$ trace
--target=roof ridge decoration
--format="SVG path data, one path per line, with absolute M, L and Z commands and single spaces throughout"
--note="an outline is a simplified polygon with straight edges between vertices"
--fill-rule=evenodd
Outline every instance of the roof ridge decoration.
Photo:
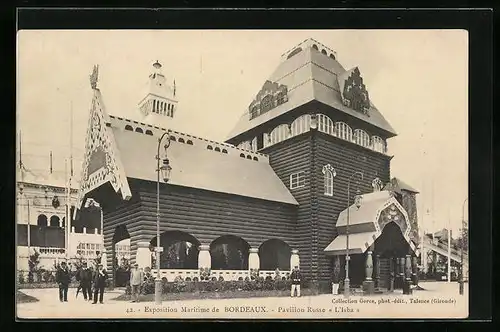
M 116 193 L 120 190 L 123 199 L 127 200 L 131 198 L 131 193 L 111 127 L 107 127 L 110 122 L 110 118 L 105 110 L 105 108 L 100 90 L 91 81 L 91 86 L 93 90 L 93 96 L 87 131 L 85 151 L 83 165 L 81 173 L 80 188 L 77 200 L 77 208 L 79 209 L 82 205 L 85 195 L 92 190 L 109 181 Z M 96 66 L 94 66 L 94 71 L 91 77 L 96 73 Z
M 371 106 L 368 92 L 361 76 L 360 71 L 358 67 L 354 67 L 338 76 L 338 81 L 342 98 L 343 104 L 348 107 L 369 116 L 368 112 Z
M 270 80 L 266 80 L 260 91 L 259 91 L 254 99 L 251 103 L 248 108 L 250 117 L 250 120 L 273 109 L 278 106 L 288 101 L 288 86 L 274 82 Z

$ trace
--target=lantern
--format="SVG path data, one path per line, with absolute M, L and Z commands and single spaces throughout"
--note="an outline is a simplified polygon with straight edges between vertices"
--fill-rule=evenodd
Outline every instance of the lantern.
M 161 170 L 162 177 L 165 182 L 169 182 L 170 178 L 170 175 L 172 168 L 169 163 L 169 159 L 168 158 L 164 158 L 166 159 L 163 159 L 163 164 L 160 168 L 160 172 Z

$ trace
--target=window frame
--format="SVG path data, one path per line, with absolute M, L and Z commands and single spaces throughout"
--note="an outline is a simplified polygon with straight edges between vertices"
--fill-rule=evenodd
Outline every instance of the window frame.
M 300 171 L 292 173 L 291 173 L 289 177 L 289 182 L 290 180 L 289 187 L 290 189 L 294 189 L 301 188 L 305 187 L 306 184 L 305 171 Z
M 334 179 L 336 176 L 336 171 L 329 163 L 322 168 L 322 172 L 324 175 L 323 179 L 324 187 L 324 195 L 327 196 L 332 197 L 334 192 Z

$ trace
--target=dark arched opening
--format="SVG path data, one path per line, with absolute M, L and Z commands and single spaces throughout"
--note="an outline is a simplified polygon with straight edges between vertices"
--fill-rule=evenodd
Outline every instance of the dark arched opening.
M 198 269 L 198 255 L 200 242 L 193 236 L 185 232 L 179 231 L 166 231 L 160 235 L 160 246 L 163 247 L 163 251 L 160 256 L 160 269 Z M 152 248 L 156 247 L 157 243 L 155 236 L 150 243 Z
M 51 216 L 49 224 L 50 227 L 59 227 L 60 225 L 59 226 L 60 218 L 58 216 L 52 215 L 54 216 Z
M 128 260 L 119 260 L 117 256 L 116 249 L 116 244 L 126 239 L 130 239 L 130 235 L 125 225 L 121 225 L 116 227 L 113 235 L 112 242 L 112 263 L 113 274 L 112 272 L 113 284 L 117 287 L 121 287 L 126 285 L 129 279 L 130 275 L 130 266 Z
M 226 235 L 218 238 L 213 241 L 210 246 L 211 261 L 212 269 L 215 270 L 248 270 L 248 255 L 250 246 L 246 241 L 239 237 L 231 235 Z
M 143 132 L 142 128 L 138 127 L 134 130 L 139 133 L 143 133 Z
M 219 152 L 221 151 L 219 147 L 216 147 L 214 150 L 214 151 Z
M 153 132 L 150 130 L 146 130 L 145 134 L 148 135 L 153 136 Z
M 132 131 L 133 131 L 133 127 L 129 125 L 126 125 L 125 128 L 125 130 Z
M 262 270 L 274 270 L 277 268 L 282 271 L 289 271 L 290 269 L 291 248 L 287 243 L 281 240 L 275 239 L 264 241 L 259 248 L 260 268 Z
M 185 143 L 185 140 L 183 138 L 179 138 L 178 141 L 178 142 L 183 143 Z
M 38 216 L 37 221 L 37 225 L 41 227 L 45 227 L 48 226 L 48 219 L 46 215 L 42 214 Z

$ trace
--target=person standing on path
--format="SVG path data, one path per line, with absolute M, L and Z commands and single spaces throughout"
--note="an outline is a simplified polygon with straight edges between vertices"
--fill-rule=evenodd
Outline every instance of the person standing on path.
M 99 296 L 99 301 L 102 305 L 103 303 L 103 296 L 107 278 L 107 273 L 104 269 L 102 264 L 99 264 L 93 278 L 94 286 L 94 291 L 93 304 L 96 304 L 98 299 L 98 294 Z
M 135 264 L 130 274 L 130 281 L 132 296 L 132 302 L 139 302 L 139 298 L 140 288 L 142 283 L 144 279 L 144 275 L 143 271 L 138 269 L 138 264 Z
M 70 272 L 66 264 L 66 262 L 62 262 L 58 268 L 56 272 L 56 282 L 58 283 L 59 287 L 59 298 L 61 302 L 68 302 L 67 297 L 68 289 L 71 279 Z
M 84 262 L 82 268 L 79 272 L 80 287 L 82 290 L 82 294 L 83 292 L 84 299 L 89 301 L 92 300 L 92 292 L 91 288 L 92 280 L 92 272 L 89 267 L 88 267 L 86 262 Z
M 291 293 L 291 297 L 294 297 L 295 293 L 296 290 L 297 294 L 297 297 L 300 297 L 300 287 L 301 275 L 298 266 L 295 266 L 292 272 L 291 271 L 290 279 L 292 280 Z

